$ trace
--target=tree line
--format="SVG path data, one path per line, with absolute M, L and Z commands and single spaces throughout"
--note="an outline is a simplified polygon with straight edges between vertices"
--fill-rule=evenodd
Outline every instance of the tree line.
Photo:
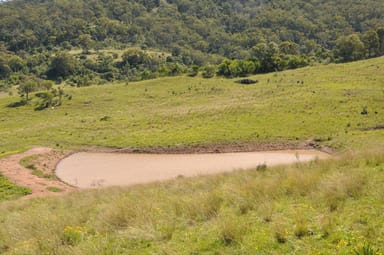
M 265 0 L 236 1 L 230 0 L 131 0 L 80 0 L 76 1 L 64 0 L 51 1 L 47 0 L 13 0 L 0 3 L 0 87 L 16 85 L 32 77 L 44 80 L 49 79 L 59 83 L 64 80 L 76 86 L 84 86 L 95 83 L 99 84 L 116 80 L 138 80 L 185 73 L 193 76 L 201 72 L 204 77 L 210 77 L 214 74 L 230 77 L 244 76 L 248 74 L 268 72 L 300 67 L 316 62 L 345 62 L 384 55 L 384 6 L 375 0 L 322 1 L 284 0 L 273 1 Z M 120 53 L 106 53 L 106 49 L 119 49 Z M 160 54 L 151 54 L 152 49 L 156 49 Z M 74 49 L 80 49 L 81 53 L 73 54 Z

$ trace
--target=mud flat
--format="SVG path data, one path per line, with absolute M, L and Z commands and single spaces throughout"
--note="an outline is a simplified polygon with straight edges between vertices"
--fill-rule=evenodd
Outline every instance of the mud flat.
M 75 153 L 59 162 L 56 168 L 56 175 L 63 181 L 76 187 L 85 188 L 113 186 L 121 186 L 145 183 L 156 181 L 167 180 L 181 176 L 188 177 L 226 172 L 236 170 L 254 168 L 263 164 L 270 166 L 310 161 L 316 159 L 324 159 L 328 157 L 328 154 L 314 150 L 293 150 L 289 151 L 242 152 L 232 153 L 181 154 L 141 154 L 119 153 L 83 152 Z

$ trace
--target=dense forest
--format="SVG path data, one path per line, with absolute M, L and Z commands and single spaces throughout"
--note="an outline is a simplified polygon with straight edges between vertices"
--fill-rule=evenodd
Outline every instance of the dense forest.
M 300 67 L 316 62 L 344 62 L 384 55 L 384 3 L 376 0 L 343 0 L 339 1 L 327 0 L 252 0 L 246 1 L 224 0 L 51 0 L 12 0 L 0 2 L 0 88 L 19 84 L 31 79 L 39 83 L 41 79 L 48 79 L 80 86 L 117 80 L 138 80 L 183 73 L 197 75 L 200 71 L 204 77 L 211 77 L 217 74 L 231 77 Z

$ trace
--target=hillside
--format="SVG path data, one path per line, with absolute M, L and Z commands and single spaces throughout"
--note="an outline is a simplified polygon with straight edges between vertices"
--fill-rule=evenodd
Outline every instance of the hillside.
M 65 92 L 71 94 L 71 100 L 64 98 L 62 106 L 41 111 L 34 110 L 38 99 L 31 94 L 32 101 L 27 105 L 17 106 L 21 98 L 15 95 L 0 98 L 0 143 L 3 147 L 0 155 L 12 151 L 22 150 L 37 145 L 61 148 L 76 148 L 90 146 L 145 149 L 163 147 L 250 143 L 261 144 L 287 143 L 292 145 L 310 140 L 318 146 L 327 146 L 337 150 L 360 149 L 383 144 L 384 106 L 383 100 L 384 82 L 384 57 L 369 60 L 345 64 L 324 65 L 249 77 L 259 82 L 253 85 L 243 85 L 236 83 L 237 79 L 186 77 L 172 77 L 140 82 L 78 88 L 64 87 Z
M 116 188 L 81 191 L 62 196 L 0 203 L 0 254 L 213 254 L 368 254 L 380 254 L 383 250 L 383 186 L 384 104 L 383 100 L 384 86 L 384 57 L 345 64 L 332 64 L 253 76 L 259 82 L 250 86 L 237 83 L 237 79 L 176 77 L 137 82 L 79 88 L 63 87 L 72 97 L 63 99 L 62 106 L 35 111 L 37 97 L 31 92 L 31 102 L 26 105 L 18 105 L 20 97 L 6 95 L 0 96 L 0 131 L 1 157 L 21 151 L 34 145 L 43 145 L 61 149 L 73 149 L 93 147 L 134 148 L 141 150 L 164 150 L 225 147 L 248 145 L 264 148 L 269 146 L 294 147 L 304 142 L 318 148 L 328 148 L 344 154 L 334 159 L 274 168 L 269 167 L 205 177 L 181 178 L 166 182 L 123 188 Z M 0 199 L 30 193 L 25 189 L 16 188 L 2 177 L 2 183 L 11 188 Z
M 0 0 L 0 254 L 9 255 L 74 254 L 78 255 L 153 254 L 173 255 L 212 254 L 218 255 L 235 254 L 296 254 L 379 255 L 384 254 L 384 116 L 384 5 L 378 0 L 241 0 Z M 259 151 L 286 150 L 295 163 L 273 167 L 264 155 L 255 168 L 204 176 L 194 176 L 196 165 L 183 160 L 177 167 L 175 179 L 124 187 L 101 188 L 106 178 L 95 175 L 97 171 L 113 176 L 112 165 L 105 159 L 98 169 L 85 162 L 89 174 L 85 174 L 90 190 L 80 188 L 78 175 L 70 175 L 67 180 L 54 173 L 59 160 L 82 150 L 97 152 L 119 152 L 154 153 L 153 157 L 165 158 L 161 153 L 185 153 Z M 130 164 L 133 175 L 148 174 L 140 164 L 124 161 L 117 181 Z M 297 149 L 313 149 L 323 151 L 312 155 L 315 160 L 307 163 Z M 161 170 L 159 161 L 150 164 L 150 175 L 156 176 Z M 187 164 L 193 166 L 193 173 L 178 171 Z M 198 158 L 202 165 L 207 166 L 207 159 Z

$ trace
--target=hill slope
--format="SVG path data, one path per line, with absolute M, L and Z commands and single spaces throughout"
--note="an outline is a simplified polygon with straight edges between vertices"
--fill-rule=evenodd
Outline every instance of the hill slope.
M 93 146 L 134 147 L 142 148 L 227 144 L 293 144 L 309 139 L 321 146 L 330 146 L 338 150 L 367 151 L 363 154 L 353 153 L 331 161 L 246 171 L 190 179 L 182 178 L 168 182 L 130 187 L 78 192 L 62 197 L 0 203 L 0 254 L 256 254 L 346 254 L 375 249 L 383 250 L 383 202 L 384 160 L 383 156 L 384 90 L 384 57 L 353 63 L 311 67 L 250 77 L 260 82 L 253 85 L 240 85 L 233 79 L 206 79 L 185 77 L 167 78 L 135 83 L 79 88 L 66 88 L 73 96 L 58 108 L 35 111 L 34 101 L 29 105 L 9 107 L 20 99 L 15 96 L 0 97 L 0 140 L 3 155 L 27 148 L 33 145 L 45 145 L 62 148 L 74 148 Z
M 383 100 L 384 82 L 384 57 L 353 63 L 311 67 L 250 77 L 260 82 L 253 85 L 242 85 L 235 83 L 236 79 L 208 79 L 184 77 L 163 78 L 150 81 L 106 86 L 93 86 L 85 88 L 65 88 L 72 96 L 72 100 L 63 99 L 63 105 L 57 108 L 35 111 L 35 101 L 25 106 L 9 107 L 20 100 L 17 96 L 0 97 L 0 144 L 2 144 L 2 153 L 28 148 L 34 145 L 69 148 L 87 146 L 146 148 L 222 144 L 255 143 L 294 143 L 309 140 L 314 140 L 323 145 L 339 150 L 350 148 L 358 149 L 383 144 L 384 106 Z

